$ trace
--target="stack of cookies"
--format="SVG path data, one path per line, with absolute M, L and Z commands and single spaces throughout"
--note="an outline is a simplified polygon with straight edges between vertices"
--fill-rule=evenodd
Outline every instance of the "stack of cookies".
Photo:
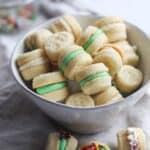
M 130 94 L 139 88 L 143 80 L 143 76 L 141 71 L 134 67 L 137 67 L 139 62 L 139 57 L 136 52 L 137 47 L 129 44 L 127 36 L 126 25 L 122 19 L 118 17 L 104 17 L 97 20 L 94 24 L 92 23 L 83 29 L 78 21 L 72 16 L 66 15 L 57 19 L 52 23 L 51 23 L 47 29 L 41 29 L 30 34 L 26 38 L 24 43 L 25 53 L 20 55 L 16 60 L 20 74 L 24 80 L 32 84 L 32 89 L 41 97 L 49 101 L 60 102 L 72 107 L 93 107 L 99 105 L 103 105 L 110 104 L 123 99 L 122 97 Z M 76 86 L 77 90 L 71 90 Z

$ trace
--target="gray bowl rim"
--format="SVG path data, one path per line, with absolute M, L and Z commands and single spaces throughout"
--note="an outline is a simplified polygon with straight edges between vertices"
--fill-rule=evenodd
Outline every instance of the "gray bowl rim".
M 35 97 L 41 101 L 46 101 L 44 102 L 49 103 L 56 106 L 57 107 L 62 107 L 66 109 L 72 109 L 76 111 L 77 110 L 85 111 L 88 110 L 96 110 L 94 111 L 101 109 L 101 110 L 112 109 L 110 108 L 118 106 L 124 103 L 129 104 L 130 100 L 131 101 L 130 97 L 134 96 L 141 92 L 145 92 L 147 91 L 143 91 L 147 89 L 149 84 L 150 84 L 150 80 L 149 80 L 136 91 L 131 94 L 128 96 L 124 98 L 120 99 L 120 100 L 110 104 L 103 105 L 91 107 L 84 107 L 86 108 L 80 107 L 75 107 L 66 105 L 62 103 L 57 102 L 49 101 L 41 97 L 33 91 L 26 86 L 23 82 L 19 81 L 15 75 L 15 71 L 18 71 L 15 68 L 16 63 L 15 62 L 13 58 L 15 57 L 15 53 L 16 53 L 18 49 L 17 49 L 21 42 L 23 42 L 26 36 L 35 31 L 41 28 L 45 27 L 55 20 L 61 16 L 57 16 L 59 17 L 55 17 L 48 20 L 44 23 L 41 24 L 34 28 L 29 31 L 24 35 L 23 36 L 21 40 L 19 40 L 14 48 L 14 51 L 12 53 L 9 64 L 13 77 L 21 88 L 24 89 L 25 89 L 25 91 L 31 94 Z M 133 26 L 134 28 L 142 33 L 146 39 L 150 41 L 150 40 L 146 33 L 141 30 L 140 28 L 135 25 L 132 24 L 127 21 L 124 21 L 128 24 Z M 104 17 L 104 15 L 95 15 L 97 16 L 89 15 L 74 15 L 72 16 L 79 17 L 93 17 L 95 18 Z M 143 94 L 144 96 L 144 93 Z

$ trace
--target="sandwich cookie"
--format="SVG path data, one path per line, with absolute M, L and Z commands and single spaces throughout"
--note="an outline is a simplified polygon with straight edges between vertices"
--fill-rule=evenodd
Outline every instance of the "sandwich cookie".
M 58 58 L 62 48 L 65 47 L 66 49 L 67 45 L 75 43 L 74 42 L 74 38 L 71 33 L 67 32 L 59 32 L 57 33 L 56 33 L 49 37 L 45 43 L 45 50 L 47 55 L 52 63 L 53 64 L 57 64 L 58 62 Z
M 65 15 L 56 20 L 51 24 L 49 28 L 50 28 L 51 31 L 55 33 L 55 32 L 66 31 L 72 33 L 75 39 L 76 40 L 79 36 L 81 33 L 82 29 L 80 25 L 76 19 L 75 17 L 69 15 Z
M 44 49 L 44 43 L 52 34 L 53 33 L 48 30 L 43 28 L 44 29 L 41 29 L 30 34 L 26 37 L 25 42 L 25 48 L 31 50 L 38 48 Z
M 67 86 L 67 82 L 65 78 L 64 77 L 61 72 L 54 72 L 50 73 L 42 74 L 34 78 L 33 81 L 32 86 L 34 90 L 35 88 L 35 92 L 46 99 L 50 101 L 63 101 L 69 94 Z
M 36 50 L 22 54 L 18 57 L 16 61 L 18 66 L 19 66 L 19 70 L 24 80 L 28 81 L 33 79 L 34 77 L 40 75 L 38 74 L 46 73 L 50 71 L 50 63 L 45 53 L 42 49 L 36 49 Z
M 136 90 L 141 84 L 143 80 L 143 76 L 142 72 L 138 69 L 137 69 L 132 66 L 128 65 L 124 65 L 116 75 L 115 79 L 115 83 L 117 87 L 122 93 L 127 94 L 128 94 Z
M 102 49 L 98 52 L 97 53 L 94 57 L 94 62 L 96 63 L 100 63 L 100 62 L 105 64 L 109 69 L 109 72 L 112 76 L 113 78 L 118 71 L 119 71 L 123 64 L 123 56 L 124 54 L 122 50 L 111 44 L 106 44 L 108 45 L 105 45 L 103 49 Z
M 118 17 L 104 17 L 96 21 L 95 25 L 99 28 L 104 31 L 107 36 L 109 40 L 109 42 L 113 42 L 117 41 L 124 40 L 127 38 L 126 26 L 122 19 Z
M 109 146 L 100 142 L 96 141 L 92 141 L 94 142 L 90 142 L 80 147 L 79 150 L 110 150 Z
M 112 43 L 124 51 L 123 63 L 127 65 L 137 66 L 139 63 L 139 57 L 136 52 L 137 48 L 136 46 L 131 46 L 128 41 L 124 40 L 123 41 L 119 41 L 114 43 Z
M 122 130 L 118 132 L 117 136 L 118 142 L 118 150 L 146 150 L 148 149 L 147 144 L 146 138 L 145 134 L 142 129 L 138 128 L 131 127 L 129 128 L 125 129 L 127 130 Z
M 48 138 L 48 142 L 46 150 L 76 150 L 77 148 L 78 142 L 76 138 L 72 136 L 69 132 L 62 131 L 59 133 L 51 133 Z
M 73 94 L 69 96 L 65 103 L 67 103 L 65 104 L 69 106 L 82 107 L 94 107 L 95 106 L 94 101 L 91 96 L 85 95 L 85 94 L 81 92 L 79 93 Z
M 110 104 L 115 102 L 123 98 L 119 91 L 113 86 L 110 87 L 105 90 L 105 91 L 94 96 L 95 104 L 95 105 L 99 105 Z
M 108 41 L 107 37 L 104 32 L 100 29 L 99 29 L 96 27 L 92 26 L 88 26 L 85 30 L 80 36 L 77 41 L 77 44 L 83 46 L 83 47 L 86 51 L 92 55 L 98 50 L 104 46 L 104 43 L 105 45 Z
M 108 72 L 108 68 L 102 63 L 99 63 L 95 64 L 89 65 L 79 70 L 76 74 L 76 78 L 77 82 L 79 82 L 81 89 L 85 94 L 90 95 L 96 94 L 103 91 L 109 87 L 111 86 L 111 77 Z
M 59 58 L 59 66 L 62 72 L 64 73 L 65 77 L 66 77 L 71 80 L 74 80 L 75 72 L 76 74 L 77 69 L 83 66 L 85 66 L 91 64 L 93 61 L 92 57 L 81 47 L 77 45 L 68 45 L 68 47 L 64 47 L 64 50 L 63 48 Z

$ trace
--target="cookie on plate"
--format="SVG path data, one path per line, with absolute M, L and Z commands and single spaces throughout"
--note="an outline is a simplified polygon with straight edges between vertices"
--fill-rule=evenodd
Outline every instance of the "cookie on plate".
M 105 90 L 105 91 L 98 94 L 94 96 L 95 105 L 101 105 L 110 104 L 122 99 L 123 98 L 121 94 L 116 88 L 117 87 L 112 86 L 108 88 Z
M 45 46 L 44 46 L 46 53 L 52 64 L 57 64 L 58 62 L 59 55 L 63 47 L 64 49 L 64 47 L 67 48 L 67 45 L 75 43 L 74 42 L 74 38 L 71 33 L 67 32 L 57 32 L 59 33 L 55 33 L 51 36 L 45 41 Z
M 109 40 L 109 42 L 113 42 L 127 39 L 126 25 L 120 17 L 115 17 L 107 16 L 109 17 L 104 17 L 99 19 L 99 20 L 96 21 L 95 25 L 99 28 L 104 31 L 107 36 Z
M 114 43 L 112 43 L 124 51 L 123 63 L 127 65 L 137 66 L 139 63 L 139 57 L 136 52 L 137 48 L 138 47 L 130 45 L 128 41 L 124 40 L 123 41 L 119 41 Z
M 87 66 L 82 68 L 77 72 L 75 78 L 76 76 L 76 81 L 79 82 L 81 89 L 85 94 L 90 95 L 96 94 L 103 91 L 109 87 L 111 86 L 111 77 L 108 72 L 108 68 L 102 63 L 99 63 L 90 65 Z
M 92 55 L 101 48 L 108 42 L 107 36 L 105 34 L 102 30 L 97 28 L 97 27 L 92 26 L 88 26 L 85 30 L 86 31 L 83 31 L 77 41 L 77 44 L 83 46 L 83 47 L 86 51 Z
M 50 25 L 49 29 L 53 32 L 56 33 L 54 32 L 66 31 L 72 33 L 74 36 L 75 40 L 78 38 L 81 33 L 82 29 L 79 23 L 78 22 L 75 17 L 69 15 L 65 15 L 57 19 Z
M 70 134 L 69 132 L 61 131 L 59 134 L 58 132 L 49 134 L 47 146 L 46 150 L 75 150 L 77 149 L 78 141 L 75 137 Z
M 128 94 L 135 91 L 141 84 L 143 80 L 143 76 L 142 72 L 138 69 L 137 69 L 132 66 L 128 65 L 124 65 L 116 75 L 115 79 L 115 83 L 118 89 L 123 93 Z
M 97 63 L 103 63 L 109 68 L 109 72 L 112 76 L 113 78 L 118 71 L 119 71 L 123 64 L 123 58 L 122 60 L 123 55 L 123 51 L 121 49 L 117 48 L 111 44 L 108 44 L 103 47 L 105 48 L 103 48 L 97 52 L 97 53 L 94 57 L 94 62 Z
M 69 96 L 65 103 L 66 103 L 66 105 L 74 107 L 84 107 L 82 108 L 87 107 L 94 107 L 95 106 L 94 101 L 92 97 L 84 94 L 85 93 L 79 92 L 81 93 L 76 93 Z
M 92 63 L 93 61 L 92 57 L 80 46 L 73 44 L 75 45 L 68 45 L 68 46 L 63 48 L 61 53 L 59 57 L 59 66 L 61 70 L 68 79 L 73 80 L 76 72 L 79 67 L 80 69 L 80 67 L 88 65 Z
M 117 135 L 118 143 L 118 150 L 146 150 L 148 149 L 147 144 L 146 137 L 144 131 L 142 129 L 133 127 L 128 127 L 130 128 L 124 129 L 119 131 Z
M 36 93 L 40 95 L 42 97 L 50 101 L 62 101 L 66 98 L 68 97 L 69 93 L 67 85 L 67 81 L 63 75 L 61 74 L 63 73 L 56 71 L 58 72 L 54 72 L 42 74 L 38 76 L 33 79 L 32 88 L 35 89 Z
M 25 48 L 31 50 L 39 48 L 44 49 L 44 43 L 47 39 L 48 38 L 52 35 L 52 31 L 51 33 L 48 29 L 43 29 L 45 28 L 41 29 L 40 29 L 28 35 L 25 40 Z
M 98 141 L 91 141 L 87 143 L 80 147 L 79 150 L 110 150 L 109 146 L 106 144 L 102 143 Z
M 34 77 L 39 75 L 40 74 L 44 73 L 49 72 L 51 67 L 50 68 L 50 63 L 48 58 L 47 57 L 45 53 L 42 49 L 36 49 L 36 50 L 29 52 L 24 53 L 19 56 L 16 61 L 18 66 L 19 66 L 19 70 L 24 80 L 28 81 L 33 79 Z

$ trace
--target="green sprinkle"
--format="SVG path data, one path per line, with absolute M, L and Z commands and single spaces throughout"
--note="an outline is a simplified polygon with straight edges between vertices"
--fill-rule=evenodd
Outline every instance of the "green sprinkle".
M 61 83 L 56 83 L 47 85 L 42 87 L 37 88 L 36 91 L 38 94 L 44 94 L 58 90 L 65 87 L 66 86 L 66 82 L 59 82 Z
M 97 29 L 95 33 L 92 35 L 90 37 L 83 45 L 83 47 L 86 51 L 87 49 L 94 41 L 97 37 L 97 35 L 98 37 L 100 33 L 101 35 L 102 31 L 103 30 Z M 88 52 L 90 53 L 89 50 Z
M 60 68 L 61 68 L 61 69 L 63 73 L 65 69 L 69 62 L 74 58 L 81 53 L 85 52 L 84 51 L 83 49 L 79 49 L 75 51 L 74 51 L 65 57 L 63 60 Z
M 65 139 L 61 139 L 59 145 L 59 150 L 66 150 L 67 144 L 67 140 Z
M 106 77 L 110 75 L 106 72 L 100 72 L 98 73 L 97 73 L 93 75 L 89 76 L 82 80 L 81 80 L 79 84 L 80 84 L 80 87 L 82 87 L 87 83 L 90 81 L 100 77 Z

